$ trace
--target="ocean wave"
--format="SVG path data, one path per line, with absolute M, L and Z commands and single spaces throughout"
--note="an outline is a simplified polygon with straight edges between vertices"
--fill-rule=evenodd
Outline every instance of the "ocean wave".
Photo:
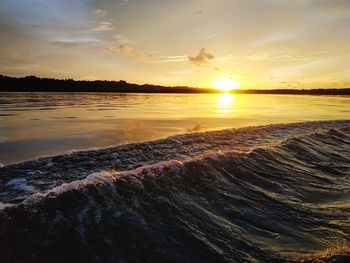
M 3 262 L 229 262 L 342 262 L 346 262 L 350 254 L 349 234 L 350 230 L 350 121 L 334 121 L 262 126 L 241 129 L 179 135 L 157 141 L 86 152 L 75 152 L 69 155 L 46 158 L 1 168 L 8 173 L 12 169 L 14 174 L 31 166 L 32 177 L 19 179 L 13 175 L 12 182 L 6 177 L 0 210 L 0 254 Z M 115 169 L 105 165 L 104 170 L 96 164 L 82 162 L 81 176 L 77 176 L 78 171 L 57 183 L 57 179 L 45 179 L 46 174 L 34 170 L 35 164 L 44 165 L 49 170 L 54 168 L 60 160 L 66 164 L 84 156 L 94 156 L 98 159 L 107 154 L 118 156 L 121 169 Z M 34 194 L 23 190 L 31 186 L 38 190 Z M 131 158 L 127 150 L 143 154 Z

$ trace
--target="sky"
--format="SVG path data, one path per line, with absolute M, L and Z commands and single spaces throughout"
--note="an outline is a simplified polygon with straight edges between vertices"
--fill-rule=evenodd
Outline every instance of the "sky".
M 128 82 L 142 84 L 147 83 L 174 86 L 186 85 L 196 87 L 210 88 L 216 79 L 226 77 L 239 83 L 241 89 L 300 88 L 350 88 L 350 0 L 117 0 L 113 1 L 79 0 L 0 0 L 0 74 L 11 76 L 35 75 L 41 77 L 68 78 L 88 80 L 100 79 L 113 80 L 124 80 Z

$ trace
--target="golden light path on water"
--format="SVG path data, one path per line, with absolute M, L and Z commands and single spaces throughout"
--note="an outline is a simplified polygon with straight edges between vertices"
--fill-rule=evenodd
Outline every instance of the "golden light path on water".
M 227 93 L 217 94 L 217 105 L 218 109 L 217 112 L 220 113 L 228 113 L 232 112 L 234 108 L 235 96 L 234 94 Z

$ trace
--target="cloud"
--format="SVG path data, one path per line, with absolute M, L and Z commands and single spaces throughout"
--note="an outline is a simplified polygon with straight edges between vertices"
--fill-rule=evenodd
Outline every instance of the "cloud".
M 124 44 L 128 44 L 128 43 L 132 42 L 128 37 L 122 34 L 118 34 L 112 37 L 115 39 L 120 43 Z
M 206 64 L 210 62 L 210 60 L 214 59 L 215 57 L 214 55 L 208 52 L 207 52 L 205 48 L 201 48 L 197 55 L 193 57 L 191 56 L 188 57 L 189 61 L 195 65 L 197 66 L 201 66 Z
M 94 25 L 94 27 L 88 31 L 109 31 L 114 30 L 113 24 L 112 21 L 113 21 L 108 14 L 109 12 L 105 11 L 107 10 L 100 9 L 96 9 L 92 11 L 95 16 L 95 20 L 92 21 Z
M 312 54 L 294 54 L 270 52 L 268 53 L 259 53 L 246 56 L 245 55 L 245 59 L 252 61 L 258 62 L 263 61 L 278 61 L 282 62 L 301 61 L 309 61 L 313 59 L 315 55 L 320 55 L 321 53 L 320 52 L 316 52 Z
M 132 56 L 140 56 L 140 57 L 145 55 L 146 54 L 142 51 L 127 45 L 123 44 L 121 45 L 119 45 L 118 50 L 119 48 L 119 52 Z
M 57 41 L 53 41 L 49 43 L 53 45 L 54 46 L 62 49 L 73 48 L 81 48 L 90 47 L 95 45 L 99 42 L 98 41 L 92 40 L 87 41 L 69 40 L 59 40 Z
M 188 57 L 184 55 L 174 55 L 170 56 L 158 56 L 158 60 L 155 62 L 162 63 L 168 63 L 183 62 L 188 60 Z
M 147 61 L 147 62 L 156 63 L 175 63 L 184 62 L 188 60 L 188 57 L 184 55 L 162 55 L 158 54 L 159 52 L 154 51 L 153 53 L 144 51 L 133 47 L 129 45 L 125 44 L 116 44 L 118 45 L 113 45 L 105 47 L 104 50 L 105 51 L 112 53 L 119 53 L 132 57 L 136 57 L 140 59 L 144 62 Z
M 112 26 L 112 22 L 108 21 L 101 21 L 97 23 L 96 27 L 94 27 L 94 28 L 90 30 L 93 31 L 109 31 L 114 30 L 114 27 Z
M 100 9 L 96 9 L 95 11 L 94 9 L 94 14 L 98 17 L 103 17 L 108 13 L 104 10 Z
M 201 66 L 208 63 L 210 60 L 214 59 L 214 55 L 206 51 L 203 47 L 195 57 L 183 55 L 161 55 L 156 52 L 152 53 L 141 50 L 133 47 L 127 44 L 123 43 L 123 44 L 112 45 L 104 48 L 105 51 L 112 53 L 120 53 L 128 56 L 141 58 L 143 60 L 147 60 L 153 63 L 174 63 L 185 62 L 189 60 L 197 66 Z M 116 38 L 120 35 L 118 35 L 114 38 Z
M 121 53 L 126 55 L 129 56 L 151 59 L 155 57 L 155 55 L 150 53 L 148 53 L 130 46 L 125 44 L 120 44 L 122 45 L 113 46 L 109 46 L 104 48 L 105 51 L 113 53 Z

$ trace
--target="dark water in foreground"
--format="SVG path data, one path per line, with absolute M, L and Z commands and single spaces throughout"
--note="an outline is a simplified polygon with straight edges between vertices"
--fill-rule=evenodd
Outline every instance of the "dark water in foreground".
M 242 127 L 275 123 L 284 123 L 321 120 L 349 119 L 350 113 L 350 97 L 334 96 L 267 95 L 239 94 L 235 95 L 229 94 L 107 94 L 85 93 L 81 94 L 73 93 L 0 93 L 0 163 L 7 164 L 36 158 L 42 156 L 61 154 L 71 150 L 76 150 L 151 140 L 165 137 L 176 134 L 194 131 L 203 131 Z
M 302 261 L 321 262 L 348 262 L 350 253 L 350 121 L 330 121 L 264 126 L 180 135 L 161 140 L 85 152 L 79 152 L 36 160 L 0 168 L 1 207 L 0 212 L 0 257 L 2 262 L 298 262 Z

